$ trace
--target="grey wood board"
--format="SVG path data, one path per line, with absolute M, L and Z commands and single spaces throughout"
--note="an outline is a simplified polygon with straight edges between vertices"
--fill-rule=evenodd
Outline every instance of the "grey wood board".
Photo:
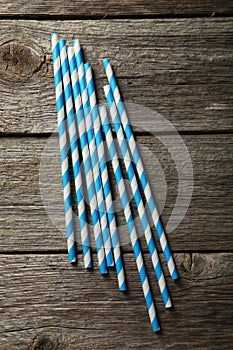
M 125 101 L 136 103 L 135 113 L 131 112 L 130 119 L 136 130 L 157 131 L 161 128 L 159 121 L 155 122 L 153 111 L 159 113 L 180 131 L 206 130 L 217 131 L 233 130 L 232 114 L 232 61 L 233 33 L 232 18 L 194 18 L 196 19 L 136 20 L 51 21 L 15 20 L 0 20 L 0 133 L 34 133 L 53 132 L 56 128 L 55 98 L 53 84 L 53 71 L 51 58 L 50 33 L 55 32 L 66 39 L 70 45 L 73 38 L 79 37 L 83 46 L 85 58 L 93 64 L 99 100 L 104 101 L 103 87 L 107 82 L 100 59 L 110 57 Z M 144 107 L 152 109 L 149 113 Z
M 118 290 L 115 272 L 111 270 L 108 277 L 104 278 L 100 275 L 97 267 L 92 271 L 85 271 L 81 260 L 77 266 L 72 266 L 66 262 L 66 255 L 1 255 L 0 260 L 1 270 L 0 283 L 1 306 L 0 304 L 1 318 L 0 346 L 2 350 L 49 349 L 102 349 L 149 349 L 214 349 L 219 348 L 228 350 L 232 341 L 232 292 L 233 282 L 232 278 L 233 258 L 232 253 L 196 254 L 175 254 L 181 279 L 176 283 L 167 278 L 174 305 L 174 310 L 165 310 L 160 297 L 157 284 L 148 254 L 144 255 L 162 329 L 162 333 L 156 334 L 152 332 L 146 310 L 145 303 L 133 255 L 128 253 L 124 256 L 129 292 L 125 294 Z
M 0 251 L 29 251 L 66 250 L 61 181 L 58 146 L 56 138 L 52 138 L 52 146 L 45 148 L 51 138 L 43 137 L 2 137 L 0 144 L 1 201 L 0 206 Z M 183 220 L 176 229 L 169 233 L 170 244 L 174 250 L 232 250 L 232 176 L 233 170 L 232 163 L 232 135 L 188 135 L 183 137 L 192 161 L 194 174 L 193 193 L 190 206 Z M 166 227 L 173 210 L 178 192 L 179 183 L 185 199 L 189 189 L 190 181 L 188 162 L 184 159 L 179 160 L 179 165 L 187 170 L 178 181 L 177 166 L 166 148 L 157 137 L 138 136 L 137 139 L 148 175 L 159 207 L 162 212 L 162 218 Z M 121 228 L 123 241 L 128 237 L 123 214 L 121 209 L 113 176 L 110 167 L 113 194 L 116 206 L 118 223 Z M 178 213 L 183 210 L 185 203 L 178 205 Z M 175 143 L 174 148 L 178 153 L 182 152 Z M 75 226 L 79 238 L 78 221 Z M 143 233 L 139 223 L 138 224 L 140 236 Z M 125 250 L 131 249 L 126 243 Z M 172 136 L 164 136 L 168 141 Z M 139 221 L 135 211 L 136 223 Z M 143 246 L 145 249 L 145 243 L 143 239 Z M 72 191 L 74 197 L 74 187 Z
M 182 0 L 184 1 L 170 0 L 165 2 L 161 0 L 155 2 L 154 0 L 135 0 L 133 3 L 128 0 L 122 0 L 118 1 L 114 0 L 107 0 L 104 2 L 97 0 L 86 0 L 84 5 L 83 1 L 77 0 L 70 2 L 62 0 L 57 1 L 51 0 L 46 1 L 42 0 L 35 0 L 28 5 L 22 0 L 10 1 L 12 0 L 2 0 L 0 14 L 10 16 L 43 16 L 47 18 L 54 16 L 90 17 L 113 16 L 130 16 L 135 15 L 139 16 L 154 15 L 198 15 L 233 14 L 233 8 L 231 2 L 224 0 L 213 1 L 209 0 L 202 2 Z

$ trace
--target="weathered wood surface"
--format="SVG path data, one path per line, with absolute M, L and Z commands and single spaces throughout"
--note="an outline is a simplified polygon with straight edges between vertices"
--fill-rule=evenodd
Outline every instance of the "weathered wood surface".
M 0 255 L 0 262 L 1 272 L 0 279 L 1 311 L 0 326 L 0 338 L 1 350 L 31 350 L 80 349 L 84 350 L 93 349 L 99 350 L 138 349 L 214 349 L 230 349 L 233 340 L 232 329 L 232 297 L 233 279 L 232 275 L 233 261 L 233 253 L 217 253 L 213 254 L 175 254 L 181 278 L 176 284 L 167 278 L 174 304 L 174 310 L 165 310 L 162 304 L 154 274 L 147 253 L 145 256 L 151 283 L 161 324 L 163 331 L 159 334 L 153 334 L 150 327 L 134 259 L 132 254 L 125 254 L 124 258 L 129 288 L 129 292 L 125 294 L 118 291 L 116 277 L 114 271 L 110 271 L 109 277 L 104 278 L 99 275 L 98 268 L 88 272 L 84 270 L 82 262 L 75 268 L 66 262 L 66 255 Z
M 29 5 L 22 0 L 10 1 L 12 0 L 2 0 L 1 2 L 0 15 L 15 16 L 22 16 L 26 17 L 28 15 L 36 17 L 42 16 L 48 18 L 54 16 L 72 16 L 72 18 L 87 17 L 92 17 L 131 16 L 135 15 L 139 16 L 154 15 L 198 15 L 231 14 L 233 13 L 233 8 L 232 3 L 226 0 L 219 0 L 215 1 L 207 0 L 204 2 L 182 0 L 184 1 L 172 0 L 165 1 L 161 0 L 156 1 L 152 0 L 137 0 L 133 1 L 125 0 L 107 0 L 103 2 L 98 0 L 87 0 L 83 1 L 77 0 L 69 1 L 61 0 L 57 1 L 51 0 L 46 1 L 42 0 L 33 0 Z
M 104 98 L 102 88 L 107 82 L 102 68 L 101 59 L 109 56 L 114 67 L 125 100 L 149 107 L 171 121 L 179 131 L 207 130 L 218 131 L 233 131 L 232 110 L 233 105 L 232 62 L 233 33 L 232 18 L 194 18 L 196 19 L 156 20 L 121 20 L 71 21 L 31 21 L 0 20 L 0 133 L 32 133 L 51 132 L 56 130 L 56 118 L 54 101 L 53 78 L 49 36 L 51 32 L 56 32 L 67 39 L 70 44 L 73 37 L 79 37 L 84 48 L 85 58 L 93 63 L 100 100 Z M 158 125 L 143 111 L 143 124 L 146 130 L 157 131 Z M 132 115 L 130 121 L 138 126 L 139 118 Z
M 42 158 L 43 150 L 49 139 L 45 137 L 40 138 L 30 137 L 16 137 L 7 138 L 3 137 L 0 143 L 0 168 L 1 184 L 0 191 L 1 195 L 0 212 L 0 251 L 41 251 L 50 249 L 55 250 L 66 248 L 64 232 L 58 230 L 64 228 L 62 192 L 61 187 L 58 145 L 52 144 L 51 148 L 47 148 L 46 158 Z M 232 231 L 232 212 L 233 164 L 232 160 L 233 152 L 233 135 L 188 135 L 183 137 L 193 162 L 194 176 L 193 195 L 190 206 L 184 219 L 176 229 L 169 234 L 171 245 L 174 250 L 188 251 L 199 250 L 233 250 Z M 178 180 L 176 166 L 169 153 L 157 138 L 146 136 L 138 136 L 137 140 L 142 150 L 142 154 L 151 182 L 152 186 L 161 209 L 165 200 L 166 202 L 162 215 L 165 225 L 167 223 L 175 203 L 178 189 Z M 189 184 L 189 171 L 188 164 L 184 159 L 181 165 L 188 173 L 184 173 L 181 188 L 185 190 Z M 118 214 L 119 226 L 124 223 L 124 216 L 120 213 Z M 47 208 L 57 226 L 51 222 L 45 209 L 44 204 Z M 178 145 L 174 144 L 175 152 L 180 152 Z M 163 186 L 165 180 L 167 184 L 167 188 Z M 165 136 L 166 140 L 172 136 Z M 161 170 L 157 164 L 161 164 Z M 118 193 L 115 188 L 114 193 Z
M 1 19 L 0 24 L 0 134 L 0 196 L 0 350 L 68 350 L 189 349 L 230 349 L 233 340 L 232 297 L 233 282 L 232 199 L 233 81 L 232 77 L 233 17 L 199 18 L 144 19 L 159 16 L 164 17 L 226 15 L 233 14 L 233 4 L 223 0 L 212 2 L 135 0 L 132 5 L 128 0 L 86 1 L 37 1 L 30 2 L 2 0 L 0 10 Z M 147 131 L 137 136 L 156 197 L 161 208 L 164 223 L 168 224 L 178 191 L 178 175 L 175 163 L 163 141 L 172 140 L 178 146 L 174 136 L 161 136 L 166 119 L 180 131 L 190 153 L 194 172 L 194 189 L 191 204 L 183 221 L 169 236 L 181 278 L 176 284 L 167 278 L 175 310 L 164 310 L 144 240 L 142 244 L 162 328 L 161 334 L 152 334 L 131 248 L 126 243 L 123 247 L 129 294 L 119 293 L 114 270 L 107 278 L 100 277 L 94 253 L 95 269 L 88 272 L 83 269 L 82 256 L 79 251 L 77 267 L 67 263 L 62 197 L 59 162 L 53 157 L 41 163 L 42 151 L 48 140 L 48 134 L 57 130 L 56 121 L 49 33 L 55 31 L 70 42 L 75 37 L 79 37 L 83 46 L 85 58 L 93 64 L 99 97 L 103 101 L 102 86 L 107 83 L 100 60 L 106 57 L 111 59 L 125 100 L 139 104 L 129 115 L 135 131 Z M 44 181 L 43 174 L 49 174 L 48 182 L 51 192 L 52 215 L 59 216 L 58 227 L 50 220 L 48 206 L 46 211 L 40 190 Z M 179 162 L 184 171 L 181 189 L 188 190 L 190 177 L 188 163 L 185 159 Z M 122 213 L 118 213 L 118 223 L 123 224 Z M 161 115 L 151 113 L 141 106 L 148 107 Z M 175 155 L 183 154 L 179 148 L 175 147 Z M 103 17 L 114 17 L 110 20 L 95 20 Z M 154 138 L 149 132 L 161 133 Z M 123 237 L 128 231 L 121 227 Z M 42 164 L 44 172 L 39 172 Z M 31 20 L 39 18 L 46 21 Z M 20 134 L 15 137 L 8 134 Z

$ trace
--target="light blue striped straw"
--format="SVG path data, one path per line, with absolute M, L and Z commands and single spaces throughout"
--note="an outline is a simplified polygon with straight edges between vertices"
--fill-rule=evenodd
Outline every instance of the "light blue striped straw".
M 104 243 L 106 258 L 107 262 L 107 266 L 114 266 L 114 261 L 112 251 L 111 237 L 110 237 L 106 211 L 102 185 L 101 176 L 99 170 L 99 164 L 97 151 L 96 146 L 91 114 L 90 109 L 90 105 L 87 91 L 82 52 L 79 41 L 75 39 L 74 44 L 74 48 L 78 71 L 78 75 L 80 88 L 84 114 L 88 143 L 91 159 L 94 181 L 99 213 Z
M 68 161 L 68 154 L 66 132 L 66 127 L 65 112 L 63 91 L 62 82 L 62 77 L 60 63 L 60 53 L 58 41 L 56 33 L 51 35 L 52 48 L 52 52 L 54 75 L 54 80 L 56 99 L 56 104 L 58 123 L 59 144 L 60 152 L 60 156 L 62 175 L 62 181 L 64 201 L 65 220 L 66 228 L 66 232 L 68 251 L 68 261 L 72 263 L 76 261 L 75 237 L 74 233 L 72 207 L 71 198 L 70 179 Z
M 92 75 L 92 71 L 90 63 L 84 64 L 84 68 L 86 79 L 88 96 L 90 103 L 91 112 L 94 132 L 96 143 L 97 151 L 99 162 L 99 171 L 100 171 L 103 188 L 106 209 L 112 243 L 115 263 L 119 286 L 120 291 L 125 291 L 127 288 L 123 265 L 123 262 L 121 253 L 119 240 L 117 227 L 116 223 L 111 191 L 108 172 L 104 146 L 102 135 L 101 125 L 94 84 L 94 80 Z
M 62 39 L 63 40 L 59 40 L 60 58 L 65 99 L 67 118 L 72 160 L 75 184 L 76 198 L 78 207 L 80 227 L 81 236 L 83 253 L 84 259 L 84 264 L 86 268 L 91 268 L 92 264 L 90 246 L 87 225 L 86 210 L 83 195 L 81 172 L 78 147 L 76 126 L 75 123 L 75 114 L 72 97 L 72 92 L 69 73 L 69 68 L 66 49 L 66 41 Z
M 165 258 L 172 279 L 176 279 L 179 277 L 169 245 L 163 227 L 152 193 L 150 186 L 140 155 L 136 142 L 134 138 L 132 130 L 124 105 L 123 101 L 121 97 L 119 90 L 109 59 L 103 60 L 103 64 L 110 86 L 114 99 L 116 103 L 120 118 L 128 143 L 129 148 L 138 173 L 142 188 L 145 194 L 146 199 L 159 239 Z
M 133 164 L 131 160 L 126 141 L 124 137 L 123 129 L 121 125 L 115 102 L 109 85 L 104 87 L 105 94 L 108 105 L 113 122 L 121 152 L 123 160 L 127 173 L 130 183 L 136 205 L 148 247 L 154 269 L 164 303 L 165 307 L 167 308 L 172 306 L 171 301 L 162 268 L 157 251 L 152 233 L 150 227 L 145 208 L 138 185 L 134 168 Z
M 93 177 L 92 170 L 90 155 L 89 151 L 84 119 L 83 112 L 83 108 L 80 91 L 78 77 L 77 67 L 73 47 L 69 47 L 68 50 L 69 66 L 70 72 L 73 91 L 74 100 L 76 113 L 76 118 L 78 126 L 79 138 L 82 151 L 84 169 L 86 181 L 88 197 L 90 205 L 91 214 L 94 234 L 99 265 L 101 274 L 107 273 L 107 267 L 106 263 L 104 247 L 101 230 L 98 212 L 98 208 Z
M 131 210 L 127 193 L 125 186 L 123 177 L 119 162 L 115 145 L 111 129 L 106 111 L 103 106 L 100 110 L 100 115 L 104 132 L 106 139 L 107 146 L 110 156 L 117 184 L 121 202 L 125 217 L 130 237 L 139 274 L 146 303 L 153 331 L 158 331 L 160 328 L 154 305 L 153 299 L 147 276 L 146 269 L 143 259 L 141 251 L 140 243 L 138 239 L 133 217 L 131 213 Z

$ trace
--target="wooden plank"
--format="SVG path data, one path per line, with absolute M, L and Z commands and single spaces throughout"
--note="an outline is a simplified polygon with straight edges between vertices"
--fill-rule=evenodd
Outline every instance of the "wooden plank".
M 232 18 L 197 18 L 199 19 L 157 20 L 148 20 L 42 21 L 0 21 L 0 133 L 42 133 L 56 131 L 56 119 L 49 34 L 56 31 L 70 43 L 72 38 L 79 37 L 84 48 L 85 59 L 93 63 L 100 101 L 104 99 L 102 87 L 107 83 L 100 60 L 109 56 L 114 67 L 124 99 L 152 109 L 168 119 L 180 131 L 207 130 L 224 131 L 233 129 L 232 112 L 233 101 L 232 61 Z M 143 111 L 143 125 L 150 131 L 158 130 L 158 125 L 150 113 Z M 138 119 L 132 112 L 131 123 L 138 126 Z M 138 107 L 134 108 L 138 111 L 142 110 Z
M 161 333 L 155 334 L 151 331 L 133 255 L 128 253 L 124 255 L 129 291 L 125 294 L 118 291 L 115 273 L 112 269 L 108 277 L 104 278 L 99 275 L 98 268 L 88 272 L 84 270 L 82 262 L 76 267 L 68 264 L 65 255 L 1 255 L 0 261 L 1 271 L 0 294 L 2 298 L 1 303 L 1 319 L 0 346 L 2 350 L 47 349 L 107 349 L 181 349 L 214 349 L 219 348 L 228 350 L 231 346 L 233 340 L 232 333 L 232 296 L 233 280 L 232 276 L 233 260 L 233 253 L 196 254 L 177 254 L 176 259 L 181 278 L 176 284 L 167 278 L 174 304 L 174 310 L 165 310 L 162 304 L 154 274 L 147 254 L 145 257 L 162 329 Z
M 139 16 L 168 15 L 198 15 L 231 14 L 233 13 L 233 7 L 230 1 L 220 0 L 214 1 L 208 0 L 204 2 L 182 0 L 184 1 L 170 0 L 165 2 L 161 0 L 155 2 L 152 0 L 135 0 L 133 4 L 128 0 L 122 0 L 118 1 L 114 0 L 106 0 L 104 3 L 98 0 L 86 0 L 84 5 L 81 0 L 76 0 L 69 2 L 62 0 L 57 1 L 51 0 L 47 1 L 39 0 L 35 0 L 28 7 L 23 0 L 18 0 L 13 2 L 9 0 L 2 0 L 0 14 L 10 16 L 43 16 L 47 18 L 54 16 L 70 16 L 78 18 L 81 17 L 97 17 L 126 16 L 126 17 L 135 15 Z
M 0 208 L 0 251 L 37 251 L 66 249 L 64 234 L 63 206 L 58 149 L 55 142 L 52 148 L 47 148 L 46 158 L 42 158 L 42 152 L 48 141 L 48 138 L 23 137 L 17 138 L 13 137 L 9 138 L 5 137 L 1 139 L 0 149 L 1 199 Z M 193 194 L 190 206 L 185 217 L 178 227 L 173 231 L 169 235 L 171 245 L 174 250 L 232 250 L 233 246 L 232 233 L 232 173 L 232 155 L 233 135 L 200 135 L 192 136 L 188 135 L 183 137 L 190 154 L 193 166 L 194 175 Z M 166 225 L 172 213 L 178 191 L 178 183 L 177 166 L 160 138 L 141 136 L 137 139 L 142 152 L 142 156 L 161 211 L 165 201 L 165 207 L 162 213 L 163 220 Z M 186 197 L 190 184 L 188 163 L 184 158 L 177 161 L 182 168 L 187 170 L 180 183 L 180 187 Z M 124 218 L 120 209 L 119 201 L 116 197 L 117 192 L 113 181 L 113 191 L 118 213 L 117 218 L 120 226 L 124 225 Z M 183 157 L 183 152 L 174 140 L 174 150 Z M 179 203 L 177 215 L 182 211 L 184 204 Z M 122 226 L 122 235 L 127 237 L 127 230 Z M 171 140 L 171 136 L 167 135 L 164 140 Z M 143 233 L 139 223 L 139 233 Z M 130 249 L 127 244 L 125 250 Z M 52 218 L 53 224 L 48 215 Z M 143 247 L 145 243 L 143 239 Z

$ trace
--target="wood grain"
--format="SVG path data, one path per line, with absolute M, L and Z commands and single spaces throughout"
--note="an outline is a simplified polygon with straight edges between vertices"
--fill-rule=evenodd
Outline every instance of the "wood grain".
M 10 16 L 22 16 L 26 17 L 28 15 L 36 17 L 42 16 L 48 18 L 54 16 L 70 16 L 78 18 L 81 17 L 100 17 L 123 16 L 127 17 L 135 15 L 139 16 L 168 15 L 200 15 L 229 14 L 233 14 L 233 7 L 230 1 L 224 0 L 220 0 L 214 1 L 208 0 L 204 2 L 181 0 L 183 1 L 172 0 L 166 1 L 160 0 L 156 1 L 150 0 L 135 0 L 133 3 L 128 0 L 107 0 L 103 2 L 96 0 L 85 0 L 85 4 L 81 0 L 67 1 L 61 0 L 57 1 L 51 0 L 46 1 L 40 0 L 34 0 L 29 6 L 22 0 L 10 1 L 12 0 L 2 0 L 1 5 L 0 14 Z
M 7 138 L 1 138 L 0 149 L 1 199 L 0 208 L 0 251 L 37 251 L 66 249 L 64 234 L 63 200 L 62 196 L 58 147 L 56 139 L 44 153 L 42 152 L 48 141 L 46 137 L 15 137 Z M 233 246 L 232 235 L 232 185 L 233 174 L 232 159 L 233 135 L 200 135 L 192 136 L 188 135 L 183 137 L 192 160 L 194 175 L 193 194 L 190 206 L 182 222 L 169 236 L 171 245 L 174 250 L 232 250 Z M 190 171 L 187 160 L 183 158 L 176 160 L 184 170 L 179 183 L 178 181 L 177 166 L 165 146 L 165 140 L 171 140 L 173 136 L 164 136 L 159 138 L 146 136 L 138 136 L 137 138 L 145 164 L 160 210 L 166 205 L 161 215 L 166 225 L 173 209 L 178 191 L 178 183 L 186 196 L 190 184 Z M 124 219 L 118 199 L 115 185 L 113 181 L 113 192 L 116 204 L 118 223 L 122 228 L 122 240 L 127 234 L 127 230 L 124 226 Z M 174 153 L 183 155 L 183 151 L 175 139 L 174 148 Z M 178 206 L 178 215 L 182 208 L 181 202 Z M 139 223 L 139 233 L 143 234 Z M 130 249 L 126 244 L 125 250 Z M 51 216 L 53 223 L 49 220 Z M 145 243 L 143 239 L 143 247 Z
M 233 17 L 206 17 L 217 15 L 233 15 L 233 4 L 226 0 L 198 2 L 190 1 L 135 0 L 133 4 L 126 0 L 45 1 L 37 0 L 31 2 L 2 0 L 0 11 L 0 196 L 0 350 L 105 350 L 196 349 L 201 350 L 230 349 L 233 341 L 232 331 L 233 247 L 232 231 L 233 127 L 233 81 L 232 77 Z M 174 310 L 164 310 L 144 239 L 141 241 L 162 329 L 160 335 L 152 333 L 131 248 L 126 239 L 127 235 L 114 181 L 112 185 L 123 247 L 123 253 L 129 289 L 125 294 L 119 292 L 114 269 L 105 279 L 99 275 L 96 258 L 93 253 L 95 270 L 85 272 L 78 244 L 78 264 L 72 267 L 67 260 L 58 147 L 44 150 L 48 142 L 48 134 L 57 130 L 50 41 L 49 34 L 54 31 L 70 42 L 78 36 L 83 46 L 85 59 L 91 62 L 94 69 L 99 100 L 103 100 L 102 86 L 107 82 L 100 61 L 107 56 L 111 59 L 124 99 L 134 104 L 128 105 L 130 116 L 165 226 L 169 221 L 178 193 L 178 185 L 183 200 L 190 189 L 191 168 L 181 142 L 168 125 L 169 121 L 181 132 L 192 161 L 194 178 L 192 199 L 186 216 L 177 228 L 168 234 L 181 279 L 175 283 L 167 278 L 174 306 Z M 131 202 L 139 234 L 142 232 L 133 200 Z M 175 219 L 186 205 L 180 201 Z M 79 243 L 78 222 L 75 222 L 76 232 Z M 177 163 L 182 170 L 178 175 Z M 200 18 L 177 18 L 187 16 Z M 166 276 L 167 271 L 161 255 Z M 111 180 L 113 175 L 110 167 Z
M 102 349 L 159 349 L 214 349 L 219 348 L 228 350 L 233 340 L 232 335 L 232 298 L 233 278 L 232 280 L 233 257 L 232 253 L 218 253 L 214 254 L 175 254 L 181 279 L 176 284 L 167 278 L 174 304 L 174 310 L 165 310 L 162 304 L 154 274 L 147 254 L 144 254 L 162 328 L 161 334 L 153 334 L 150 327 L 134 259 L 132 254 L 125 254 L 124 258 L 129 288 L 129 292 L 125 294 L 119 292 L 116 279 L 115 272 L 111 270 L 108 277 L 104 278 L 100 276 L 97 268 L 92 271 L 85 271 L 81 260 L 77 267 L 67 264 L 65 255 L 1 255 L 0 261 L 1 271 L 0 296 L 1 294 L 0 342 L 1 350 L 70 349 Z
M 93 65 L 98 93 L 100 101 L 104 99 L 102 88 L 107 82 L 102 68 L 101 59 L 107 57 L 111 59 L 125 101 L 132 102 L 152 109 L 174 124 L 179 131 L 233 131 L 232 109 L 233 105 L 232 62 L 233 31 L 232 18 L 198 18 L 200 19 L 131 20 L 58 21 L 0 20 L 0 133 L 42 133 L 56 131 L 56 119 L 49 34 L 56 32 L 67 39 L 69 44 L 74 37 L 79 37 L 84 49 L 85 59 L 90 61 Z M 142 107 L 134 107 L 144 116 L 140 119 L 131 112 L 131 121 L 136 130 L 145 128 L 146 130 L 155 131 L 160 127 Z M 143 119 L 143 125 L 137 125 Z

